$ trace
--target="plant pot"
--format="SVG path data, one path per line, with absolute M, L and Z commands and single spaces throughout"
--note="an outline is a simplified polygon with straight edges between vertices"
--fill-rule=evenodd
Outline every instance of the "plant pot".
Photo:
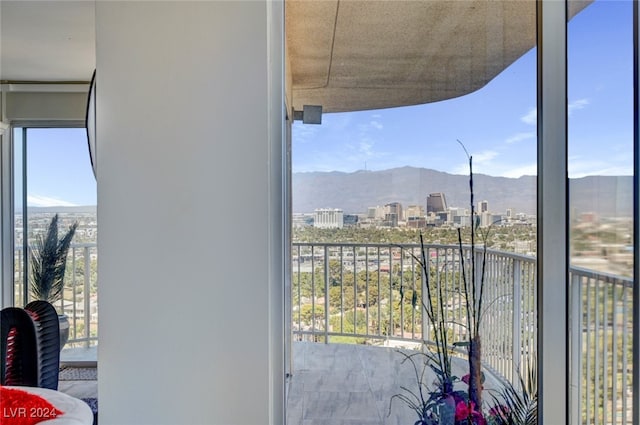
M 59 322 L 60 338 L 60 350 L 62 351 L 63 347 L 68 342 L 69 337 L 70 324 L 67 315 L 61 314 L 63 315 L 58 315 Z

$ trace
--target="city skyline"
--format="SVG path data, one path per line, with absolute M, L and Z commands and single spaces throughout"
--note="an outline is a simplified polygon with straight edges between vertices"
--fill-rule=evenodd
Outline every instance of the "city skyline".
M 475 172 L 493 176 L 514 177 L 536 174 L 536 48 L 526 53 L 480 90 L 458 98 L 422 105 L 379 110 L 323 114 L 321 125 L 293 124 L 292 172 L 379 170 L 405 166 L 421 167 L 456 174 L 468 174 L 466 155 L 456 140 L 462 141 L 473 158 Z M 595 0 L 569 22 L 568 50 L 569 176 L 575 178 L 591 175 L 633 175 L 633 135 L 632 24 L 631 1 Z M 40 207 L 97 205 L 96 182 L 91 167 L 84 128 L 62 129 L 29 129 L 28 153 L 29 161 L 27 205 Z M 13 138 L 19 146 L 21 129 L 15 129 Z M 14 189 L 17 200 L 21 199 L 21 188 L 18 183 Z M 22 170 L 18 162 L 14 171 L 20 177 Z
M 293 146 L 293 172 L 379 170 L 407 166 L 428 168 L 455 174 L 467 174 L 468 166 L 465 154 L 456 141 L 462 141 L 474 159 L 474 171 L 494 176 L 517 177 L 536 174 L 536 48 L 526 53 L 480 90 L 458 98 L 423 105 L 346 113 L 324 114 L 322 125 L 306 125 L 294 121 Z M 568 50 L 569 176 L 575 178 L 590 175 L 632 175 L 633 125 L 632 86 L 632 2 L 598 0 L 587 7 L 570 21 L 568 31 Z

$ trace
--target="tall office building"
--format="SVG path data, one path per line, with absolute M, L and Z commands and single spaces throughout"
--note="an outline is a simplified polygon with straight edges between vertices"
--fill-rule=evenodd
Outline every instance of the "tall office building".
M 494 216 L 490 213 L 487 211 L 483 211 L 485 212 L 479 213 L 480 221 L 480 226 L 483 227 L 487 227 L 492 225 L 494 220 Z
M 402 206 L 399 202 L 394 202 L 385 205 L 385 212 L 384 225 L 391 227 L 397 227 L 399 221 L 403 220 L 403 213 Z
M 343 210 L 339 209 L 316 209 L 314 212 L 314 227 L 319 228 L 342 228 L 344 223 L 343 214 Z
M 409 205 L 406 210 L 405 215 L 405 216 L 407 220 L 411 217 L 424 217 L 425 213 L 424 212 L 424 207 L 420 205 Z
M 447 211 L 447 205 L 446 201 L 445 194 L 440 192 L 441 193 L 431 193 L 427 198 L 427 213 L 431 212 L 436 213 L 440 212 Z
M 402 220 L 403 218 L 403 210 L 402 205 L 398 202 L 391 202 L 393 203 L 386 204 L 385 207 L 385 215 L 388 214 L 394 214 L 397 216 L 398 220 Z
M 484 213 L 489 211 L 488 206 L 488 202 L 487 200 L 483 200 L 483 201 L 478 202 L 477 209 L 477 213 L 480 214 Z

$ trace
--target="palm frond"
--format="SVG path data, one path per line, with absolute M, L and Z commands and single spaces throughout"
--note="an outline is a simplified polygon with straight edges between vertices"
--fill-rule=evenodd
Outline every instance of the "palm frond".
M 61 299 L 63 294 L 67 255 L 78 224 L 77 222 L 73 223 L 61 239 L 58 238 L 58 223 L 59 217 L 57 213 L 52 219 L 45 234 L 37 235 L 32 247 L 30 247 L 30 264 L 31 268 L 30 281 L 31 294 L 34 299 L 46 300 L 53 304 Z
M 520 373 L 519 380 L 519 388 L 509 383 L 498 392 L 498 397 L 493 396 L 494 402 L 496 406 L 502 406 L 506 407 L 504 415 L 500 415 L 496 417 L 496 421 L 497 425 L 537 425 L 537 421 L 538 417 L 537 412 L 538 399 L 537 376 L 537 369 L 535 360 L 524 377 Z

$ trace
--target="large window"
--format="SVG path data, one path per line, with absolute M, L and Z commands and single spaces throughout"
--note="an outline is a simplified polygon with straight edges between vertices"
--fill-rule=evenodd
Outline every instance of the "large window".
M 596 1 L 585 9 L 568 24 L 568 141 L 570 262 L 571 340 L 573 423 L 602 424 L 632 424 L 633 322 L 633 272 L 634 268 L 633 207 L 634 80 L 633 75 L 633 2 L 629 0 L 617 1 Z
M 44 128 L 23 126 L 13 128 L 14 222 L 14 277 L 15 305 L 24 305 L 33 299 L 30 289 L 31 253 L 35 248 L 34 240 L 45 233 L 54 216 L 58 215 L 58 228 L 60 237 L 76 222 L 77 226 L 68 254 L 64 282 L 65 287 L 61 299 L 53 303 L 59 313 L 67 315 L 70 322 L 69 344 L 93 344 L 97 339 L 97 250 L 96 183 L 89 158 L 85 128 L 53 127 Z
M 544 422 L 580 424 L 628 424 L 637 422 L 637 346 L 634 314 L 637 289 L 634 201 L 637 191 L 634 162 L 637 85 L 633 60 L 638 48 L 634 41 L 634 1 L 589 1 L 531 2 L 525 13 L 509 13 L 495 5 L 521 5 L 527 2 L 489 2 L 508 25 L 491 26 L 480 5 L 442 15 L 431 36 L 420 39 L 421 52 L 440 53 L 433 56 L 415 54 L 409 68 L 396 57 L 388 59 L 414 78 L 423 66 L 452 71 L 474 66 L 486 54 L 503 61 L 512 45 L 527 46 L 479 88 L 418 106 L 324 114 L 320 127 L 294 122 L 292 149 L 292 327 L 294 340 L 408 346 L 422 340 L 436 342 L 417 300 L 424 300 L 424 279 L 413 255 L 419 232 L 425 237 L 431 282 L 443 286 L 438 307 L 447 317 L 449 341 L 466 339 L 462 272 L 472 254 L 455 246 L 460 241 L 469 246 L 471 225 L 479 225 L 475 243 L 489 248 L 484 275 L 486 316 L 481 330 L 483 362 L 504 381 L 539 377 L 543 382 Z M 434 42 L 442 28 L 460 23 L 467 30 L 480 22 L 487 27 L 450 57 L 445 55 L 447 45 Z M 301 79 L 302 95 L 342 81 L 344 94 L 357 92 L 358 78 L 343 80 L 330 74 L 320 85 Z M 367 64 L 366 50 L 375 44 L 366 29 L 363 44 L 353 47 L 353 55 Z M 467 158 L 458 140 L 473 158 L 475 200 L 470 202 Z M 349 69 L 349 63 L 333 61 L 329 71 Z M 338 16 L 333 41 L 338 45 L 341 36 Z M 396 89 L 400 92 L 411 84 L 399 78 Z M 428 90 L 438 91 L 440 81 L 434 78 Z M 519 28 L 519 34 L 508 36 L 509 24 Z M 473 85 L 476 74 L 460 83 Z M 505 49 L 497 55 L 494 49 L 497 45 Z
M 295 341 L 368 344 L 393 357 L 392 347 L 432 347 L 439 342 L 424 306 L 434 303 L 436 313 L 443 316 L 449 343 L 463 348 L 476 326 L 482 342 L 482 361 L 502 379 L 518 384 L 521 375 L 526 381 L 537 362 L 537 191 L 537 63 L 535 2 L 521 2 L 519 29 L 512 39 L 504 36 L 513 30 L 503 20 L 489 19 L 485 13 L 509 13 L 509 3 L 496 2 L 486 9 L 454 10 L 446 23 L 452 27 L 466 26 L 465 16 L 479 16 L 488 24 L 473 34 L 472 47 L 464 51 L 465 60 L 428 38 L 420 40 L 422 53 L 412 65 L 457 71 L 482 64 L 482 70 L 497 69 L 480 85 L 479 69 L 456 81 L 457 94 L 421 105 L 323 115 L 321 126 L 294 122 L 292 149 L 293 190 L 292 327 Z M 390 396 L 402 386 L 415 387 L 408 373 L 404 382 L 396 380 L 405 365 L 387 371 L 389 383 L 384 384 L 387 397 L 376 393 L 379 412 L 387 413 Z M 412 417 L 394 405 L 389 422 L 413 423 Z M 469 328 L 467 310 L 474 300 L 482 300 L 482 310 Z M 467 370 L 466 350 L 459 348 L 453 363 L 456 369 Z M 421 234 L 424 242 L 428 279 L 419 263 Z M 415 13 L 429 13 L 429 3 L 411 3 Z M 471 173 L 468 154 L 473 160 L 473 198 L 470 189 Z M 438 295 L 436 301 L 427 295 L 427 286 Z M 453 31 L 450 42 L 456 44 L 457 33 Z M 400 88 L 413 82 L 396 81 Z M 485 396 L 487 412 L 491 397 Z

